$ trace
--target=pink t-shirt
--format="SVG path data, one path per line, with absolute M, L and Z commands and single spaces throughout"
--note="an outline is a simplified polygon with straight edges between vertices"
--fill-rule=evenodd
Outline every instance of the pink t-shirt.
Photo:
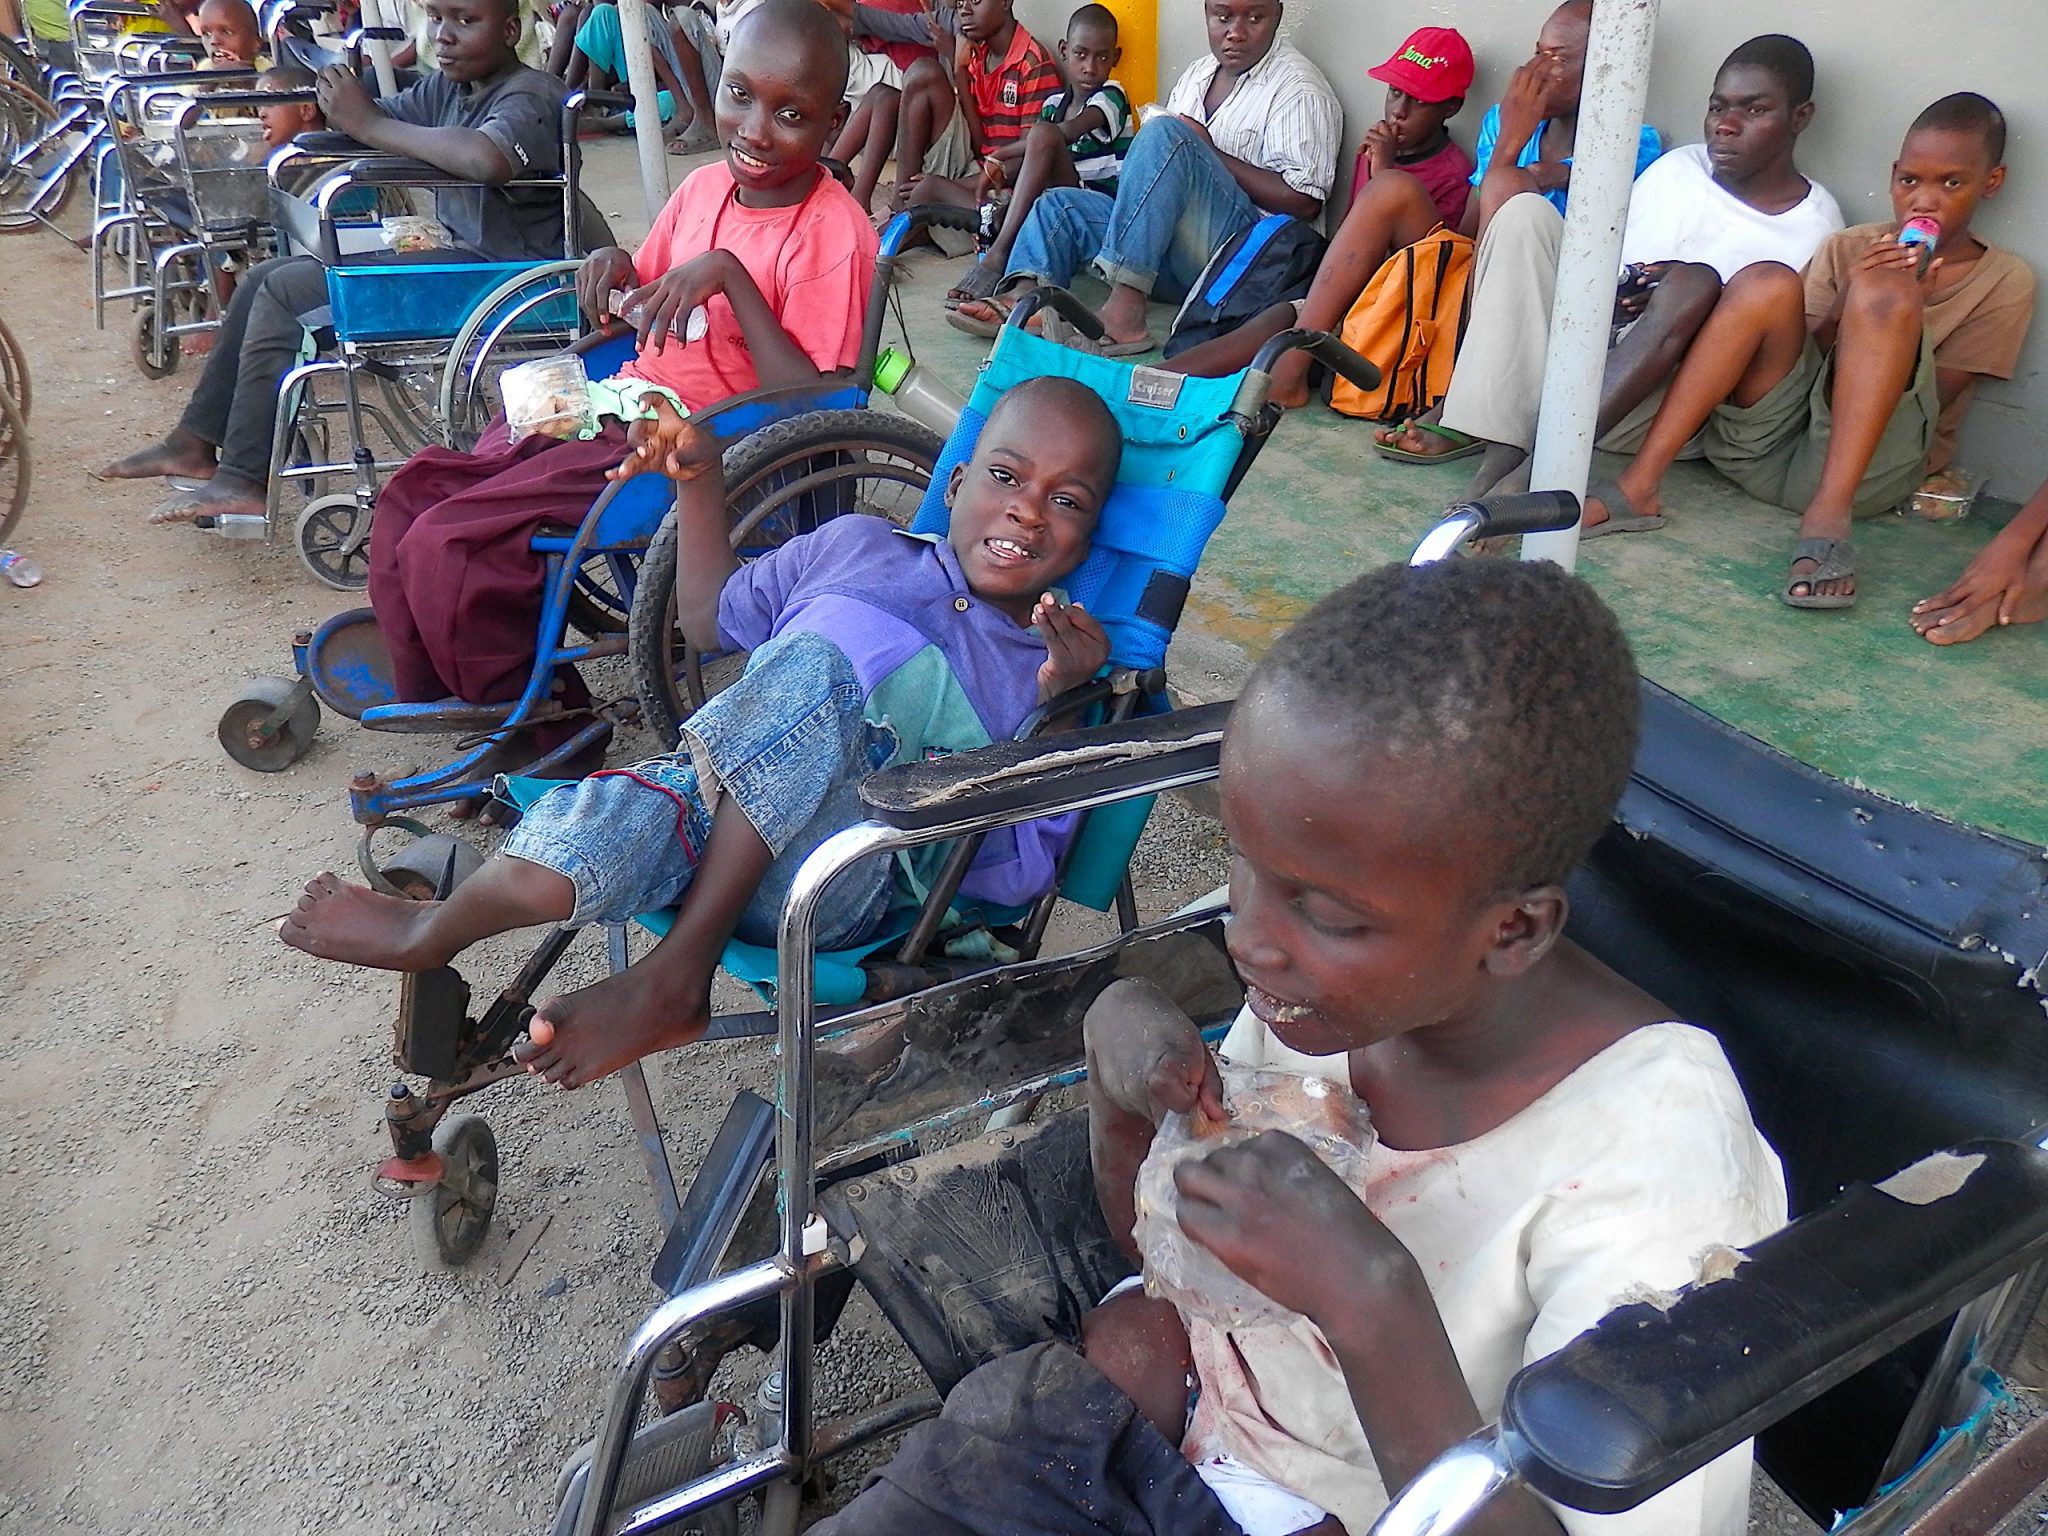
M 1430 197 L 1443 224 L 1454 232 L 1463 219 L 1471 188 L 1470 179 L 1474 166 L 1472 158 L 1453 140 L 1448 140 L 1442 149 L 1419 160 L 1403 164 L 1399 167 L 1415 176 Z M 1362 146 L 1355 161 L 1352 197 L 1353 202 L 1370 179 L 1371 171 L 1368 152 Z
M 822 372 L 849 367 L 857 361 L 878 244 L 876 231 L 853 197 L 832 176 L 821 174 L 806 200 L 789 208 L 751 209 L 738 204 L 731 172 L 721 159 L 694 172 L 670 198 L 635 256 L 635 272 L 643 285 L 707 250 L 725 249 L 739 259 L 794 342 Z M 707 333 L 694 344 L 672 335 L 664 351 L 645 350 L 619 373 L 669 387 L 693 410 L 759 387 L 755 362 L 730 303 L 721 293 L 707 300 Z

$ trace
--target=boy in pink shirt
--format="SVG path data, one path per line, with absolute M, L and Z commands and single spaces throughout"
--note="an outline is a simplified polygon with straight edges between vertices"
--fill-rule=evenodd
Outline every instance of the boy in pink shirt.
M 584 312 L 608 321 L 614 291 L 626 290 L 637 327 L 638 353 L 620 375 L 667 386 L 693 411 L 760 387 L 801 386 L 856 363 L 878 240 L 866 214 L 817 161 L 844 116 L 845 39 L 833 17 L 812 0 L 766 0 L 736 27 L 715 102 L 724 159 L 694 172 L 664 209 L 637 256 L 609 247 L 587 257 L 577 281 Z M 532 436 L 513 444 L 502 416 L 468 454 L 428 447 L 393 476 L 378 499 L 371 541 L 370 598 L 392 655 L 398 698 L 497 703 L 517 698 L 531 669 L 544 567 L 528 546 L 542 524 L 579 524 L 628 450 L 625 430 L 615 421 L 587 442 Z M 507 763 L 530 761 L 578 728 L 574 719 L 544 724 L 502 745 Z M 589 700 L 581 681 L 566 668 L 556 694 L 572 713 Z M 701 306 L 708 322 L 699 340 L 686 340 L 691 315 Z

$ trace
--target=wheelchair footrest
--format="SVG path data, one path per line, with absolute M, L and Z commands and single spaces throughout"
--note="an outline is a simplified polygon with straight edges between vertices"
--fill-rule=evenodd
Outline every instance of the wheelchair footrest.
M 731 1406 L 707 1400 L 664 1417 L 638 1431 L 626 1448 L 614 1508 L 625 1508 L 681 1486 L 709 1469 L 719 1428 L 735 1414 Z M 567 1468 L 552 1536 L 567 1536 L 575 1530 L 587 1490 L 594 1441 L 579 1449 Z M 736 1509 L 730 1504 L 695 1515 L 679 1529 L 702 1532 L 706 1536 L 736 1530 Z
M 832 1186 L 820 1194 L 820 1206 L 836 1232 L 863 1240 L 853 1268 L 942 1394 L 982 1362 L 1050 1337 L 1077 1342 L 1081 1316 L 1133 1270 L 1101 1217 L 1090 1166 L 1086 1110 L 1075 1110 L 1026 1127 L 1003 1131 Z
M 398 703 L 372 706 L 364 710 L 360 723 L 366 728 L 389 732 L 415 734 L 445 734 L 496 729 L 509 723 L 517 708 L 517 702 L 478 705 L 452 699 L 427 703 Z M 560 714 L 557 706 L 543 705 L 519 723 L 530 724 L 556 718 Z

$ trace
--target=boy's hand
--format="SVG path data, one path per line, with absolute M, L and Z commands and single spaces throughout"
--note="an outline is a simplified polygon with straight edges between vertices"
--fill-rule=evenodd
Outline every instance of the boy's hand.
M 653 283 L 631 291 L 626 308 L 640 307 L 641 317 L 636 329 L 636 350 L 647 351 L 651 337 L 655 353 L 662 353 L 672 339 L 679 339 L 692 311 L 711 297 L 723 292 L 732 270 L 739 264 L 729 251 L 715 249 L 703 253 L 673 268 Z
M 360 139 L 366 126 L 382 114 L 370 93 L 356 76 L 339 66 L 328 66 L 320 71 L 316 81 L 316 93 L 318 105 L 330 130 Z
M 1109 643 L 1105 630 L 1077 604 L 1063 607 L 1050 592 L 1042 595 L 1032 613 L 1032 622 L 1047 645 L 1048 656 L 1038 673 L 1039 702 L 1043 703 L 1093 678 L 1109 658 Z
M 692 480 L 721 464 L 721 448 L 714 434 L 679 413 L 670 401 L 661 396 L 650 396 L 655 418 L 635 420 L 628 429 L 629 456 L 607 473 L 607 480 L 621 480 L 646 472 L 660 473 L 678 481 Z
M 1198 138 L 1212 149 L 1214 148 L 1213 137 L 1207 124 L 1189 114 L 1178 114 L 1180 120 L 1190 128 Z
M 1175 1170 L 1178 1218 L 1188 1236 L 1217 1256 L 1231 1271 L 1274 1302 L 1323 1326 L 1370 1302 L 1390 1284 L 1422 1283 L 1412 1257 L 1351 1188 L 1301 1141 L 1281 1131 L 1267 1131 L 1250 1140 L 1183 1163 Z
M 1917 271 L 1921 253 L 1921 247 L 1903 245 L 1893 235 L 1881 235 L 1875 239 L 1850 269 L 1850 279 L 1863 275 L 1897 272 L 1916 277 L 1923 286 L 1931 286 L 1934 275 L 1942 265 L 1942 258 L 1937 255 L 1929 261 L 1924 272 Z
M 1624 323 L 1638 318 L 1648 303 L 1656 287 L 1674 264 L 1671 260 L 1642 264 L 1643 283 L 1632 289 L 1617 293 L 1614 311 L 1616 323 Z
M 1226 1119 L 1219 1071 L 1195 1024 L 1155 985 L 1147 980 L 1127 979 L 1111 983 L 1091 1004 L 1084 1018 L 1084 1039 L 1090 1080 L 1095 1090 L 1114 1107 L 1157 1125 L 1166 1113 L 1201 1114 L 1214 1122 Z
M 1388 122 L 1381 120 L 1366 131 L 1363 143 L 1371 172 L 1376 175 L 1395 164 L 1397 143 L 1394 130 Z
M 615 318 L 610 312 L 610 295 L 615 291 L 637 286 L 637 276 L 630 254 L 617 246 L 594 251 L 584 260 L 577 274 L 577 296 L 580 309 L 600 326 Z

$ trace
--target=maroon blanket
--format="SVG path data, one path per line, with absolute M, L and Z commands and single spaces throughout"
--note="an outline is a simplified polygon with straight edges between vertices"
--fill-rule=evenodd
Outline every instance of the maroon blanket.
M 512 445 L 502 416 L 487 429 L 471 454 L 431 446 L 416 453 L 386 484 L 377 499 L 370 543 L 370 599 L 392 655 L 399 700 L 421 702 L 453 697 L 477 704 L 516 699 L 531 675 L 542 596 L 544 561 L 528 545 L 543 524 L 579 525 L 605 487 L 605 472 L 625 456 L 623 429 L 613 422 L 594 440 L 561 442 L 537 435 Z M 565 669 L 563 703 L 576 709 L 588 702 L 588 693 L 570 669 Z

